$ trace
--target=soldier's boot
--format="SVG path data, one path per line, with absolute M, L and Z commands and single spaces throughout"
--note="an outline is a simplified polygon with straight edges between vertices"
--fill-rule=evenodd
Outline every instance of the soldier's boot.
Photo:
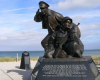
M 74 58 L 70 55 L 67 55 L 67 58 Z
M 75 55 L 74 53 L 74 57 L 76 57 L 83 58 L 83 57 L 80 50 L 76 50 Z
M 55 50 L 49 50 L 45 53 L 44 57 L 47 58 L 53 58 L 53 55 Z

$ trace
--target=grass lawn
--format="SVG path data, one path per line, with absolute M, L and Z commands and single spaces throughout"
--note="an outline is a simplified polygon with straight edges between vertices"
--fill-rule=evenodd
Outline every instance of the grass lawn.
M 0 62 L 15 62 L 17 59 L 16 58 L 6 57 L 0 57 Z M 92 58 L 96 65 L 100 65 L 100 56 L 92 56 Z M 30 60 L 34 61 L 38 60 L 38 56 L 37 58 L 30 57 Z M 19 61 L 22 59 L 20 58 L 18 58 L 18 62 Z
M 0 57 L 0 62 L 14 62 L 18 59 L 17 58 L 5 57 Z M 35 61 L 38 60 L 38 56 L 37 58 L 30 57 L 30 61 L 31 60 Z M 19 57 L 18 60 L 19 61 L 22 59 Z

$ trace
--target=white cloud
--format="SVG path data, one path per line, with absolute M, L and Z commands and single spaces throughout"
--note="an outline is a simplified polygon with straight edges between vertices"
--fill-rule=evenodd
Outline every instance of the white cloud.
M 12 46 L 10 45 L 17 46 L 27 46 L 31 45 L 29 46 L 33 45 L 37 45 L 41 44 L 42 39 L 46 36 L 46 34 L 37 32 L 32 30 L 26 30 L 22 31 L 11 34 L 0 36 L 1 38 L 0 39 L 1 43 L 0 44 L 5 45 L 9 45 Z M 3 41 L 1 40 L 6 39 Z
M 73 22 L 76 23 L 76 24 L 81 22 L 82 21 L 86 20 L 86 18 L 79 16 L 76 16 L 72 17 Z
M 12 14 L 8 13 L 3 13 L 5 14 L 1 14 L 0 19 L 0 34 L 4 34 L 12 32 L 12 33 L 18 31 L 18 30 L 21 31 L 22 30 L 33 29 L 33 30 L 38 28 L 41 27 L 40 24 L 37 23 L 33 20 L 35 13 L 30 13 L 22 14 L 18 14 L 10 13 Z
M 74 13 L 69 16 L 74 17 L 78 17 L 89 18 L 100 17 L 100 13 L 99 15 L 100 11 L 98 8 L 98 10 L 94 10 L 81 12 Z
M 64 1 L 60 1 L 58 4 L 52 5 L 51 4 L 51 8 L 60 10 L 63 11 L 61 10 L 65 11 L 68 10 L 72 11 L 70 10 L 75 11 L 85 9 L 99 7 L 100 5 L 100 0 L 66 0 Z
M 7 37 L 0 37 L 0 40 L 7 40 Z
M 14 32 L 15 30 L 19 30 L 15 28 L 13 28 L 9 27 L 11 28 L 4 27 L 0 27 L 0 35 L 2 35 Z
M 93 24 L 95 22 L 99 22 L 100 20 L 100 13 L 99 15 L 100 11 L 100 10 L 92 10 L 90 11 L 86 11 L 82 12 L 72 13 L 68 15 L 64 14 L 64 16 L 68 16 L 72 18 L 74 23 L 76 23 L 76 25 L 79 21 L 80 24 L 84 22 L 84 24 L 88 23 L 86 22 L 91 23 L 92 20 Z
M 100 47 L 97 47 L 99 44 L 100 40 L 100 22 L 90 22 L 92 23 L 80 24 L 79 26 L 81 33 L 81 38 L 80 38 L 85 46 L 85 49 L 94 49 L 92 48 L 96 49 L 97 48 L 97 49 Z M 95 45 L 95 43 L 98 44 L 97 46 L 93 46 L 89 48 L 87 46 L 91 45 Z
M 88 31 L 93 30 L 93 31 L 98 30 L 100 30 L 100 22 L 92 22 L 94 23 L 89 23 L 81 25 L 81 23 L 79 27 L 82 31 L 86 31 L 84 30 Z

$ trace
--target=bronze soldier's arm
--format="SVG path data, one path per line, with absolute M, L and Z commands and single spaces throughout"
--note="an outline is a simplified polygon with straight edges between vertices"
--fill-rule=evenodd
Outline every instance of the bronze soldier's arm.
M 57 44 L 55 42 L 56 36 L 56 32 L 53 32 L 49 39 L 48 46 L 49 49 L 54 49 L 54 45 Z
M 34 21 L 39 22 L 43 21 L 42 20 L 42 14 L 43 13 L 39 12 L 39 8 L 38 11 L 37 10 L 36 14 L 34 18 Z
M 56 13 L 56 16 L 55 17 L 58 23 L 61 25 L 61 20 L 62 22 L 63 15 L 59 14 L 61 13 Z
M 45 51 L 44 55 L 45 58 L 49 58 L 53 57 L 52 54 L 54 54 L 55 49 L 54 45 L 55 35 L 55 31 L 50 37 L 48 43 L 48 48 L 46 52 Z
M 62 41 L 60 42 L 58 47 L 55 51 L 53 57 L 55 58 L 59 57 L 60 58 L 65 58 L 67 55 L 66 54 L 62 49 L 62 47 L 67 40 L 68 40 L 67 37 L 69 35 L 65 34 L 67 35 L 63 38 L 65 39 L 60 40 Z

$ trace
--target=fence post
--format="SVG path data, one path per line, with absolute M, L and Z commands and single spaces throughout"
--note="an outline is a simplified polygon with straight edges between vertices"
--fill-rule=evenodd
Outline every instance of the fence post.
M 17 55 L 17 60 L 16 60 L 18 63 L 18 52 Z

